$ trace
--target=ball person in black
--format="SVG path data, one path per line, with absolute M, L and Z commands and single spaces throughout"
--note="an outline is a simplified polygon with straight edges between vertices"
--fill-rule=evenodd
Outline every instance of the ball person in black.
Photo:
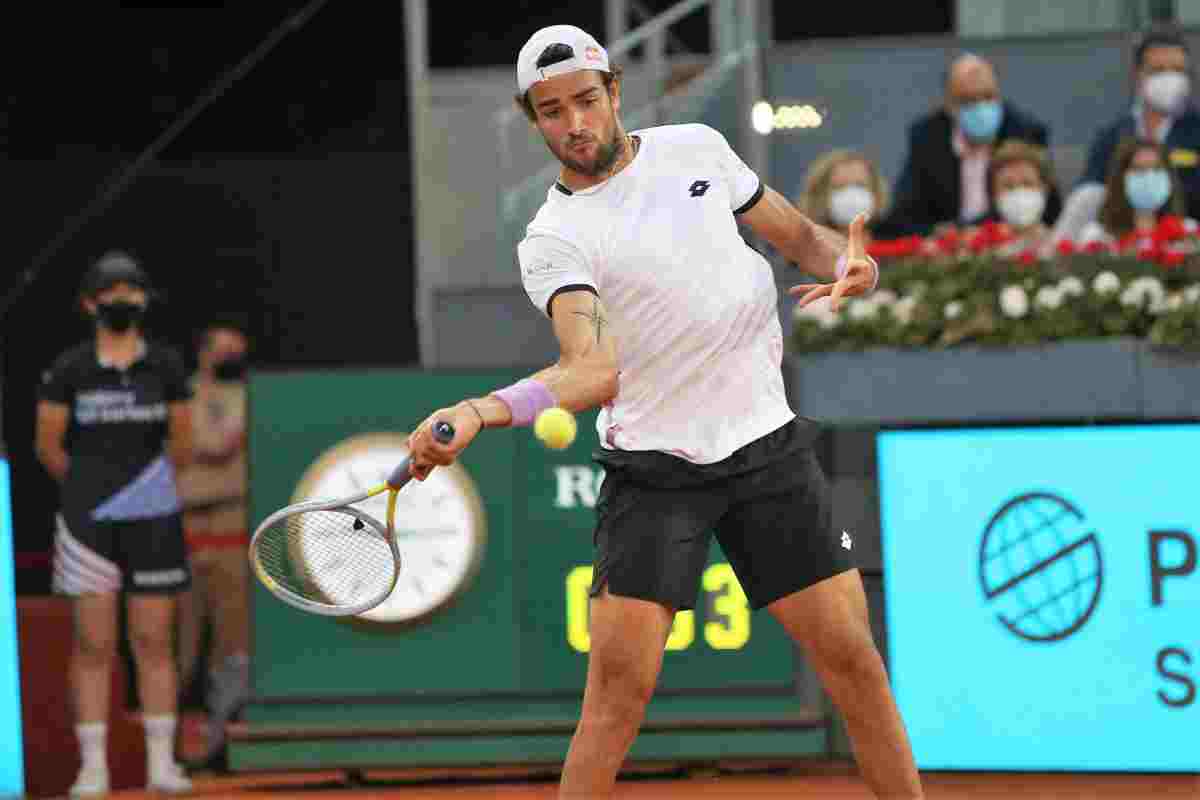
M 185 462 L 190 447 L 189 386 L 180 356 L 172 349 L 144 338 L 141 323 L 152 291 L 146 271 L 126 253 L 110 252 L 93 264 L 84 277 L 79 296 L 83 310 L 95 320 L 95 336 L 61 354 L 45 374 L 38 398 L 36 444 L 39 459 L 61 486 L 54 555 L 54 590 L 74 598 L 74 638 L 70 677 L 83 766 L 70 792 L 73 798 L 105 794 L 109 787 L 106 747 L 111 665 L 117 650 L 118 597 L 125 596 L 146 737 L 148 788 L 171 793 L 190 790 L 190 782 L 174 760 L 177 678 L 173 652 L 176 594 L 191 583 L 174 472 Z

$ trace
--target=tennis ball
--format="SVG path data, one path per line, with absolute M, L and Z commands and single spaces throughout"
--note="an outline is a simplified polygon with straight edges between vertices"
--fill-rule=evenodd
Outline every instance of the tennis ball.
M 569 447 L 574 440 L 577 430 L 576 420 L 571 412 L 556 406 L 542 411 L 535 420 L 534 429 L 535 436 L 548 448 L 559 450 Z

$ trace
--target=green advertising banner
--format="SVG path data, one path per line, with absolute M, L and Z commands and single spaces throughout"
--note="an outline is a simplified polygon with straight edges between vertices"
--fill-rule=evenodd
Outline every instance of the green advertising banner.
M 404 566 L 396 591 L 381 608 L 349 621 L 324 618 L 290 609 L 256 584 L 253 597 L 253 702 L 244 715 L 249 726 L 364 726 L 516 721 L 557 723 L 566 732 L 578 713 L 590 646 L 587 622 L 595 502 L 604 473 L 591 457 L 597 445 L 594 411 L 580 416 L 576 443 L 562 451 L 547 450 L 526 429 L 485 431 L 451 469 L 437 470 L 425 483 L 411 484 L 400 495 L 398 534 Z M 378 481 L 403 454 L 404 435 L 434 410 L 517 380 L 522 374 L 511 372 L 335 371 L 260 373 L 251 376 L 249 440 L 252 526 L 282 505 L 314 497 L 334 497 Z M 795 711 L 792 644 L 766 613 L 751 614 L 734 575 L 715 544 L 695 612 L 680 612 L 667 645 L 664 670 L 647 718 L 704 719 L 777 715 Z M 244 766 L 292 763 L 300 751 L 272 760 L 262 745 L 234 743 L 234 764 Z M 758 754 L 798 748 L 794 730 L 769 747 L 761 729 L 742 744 Z M 521 744 L 500 747 L 494 760 L 520 760 Z M 406 749 L 387 763 L 416 763 L 420 758 Z M 465 754 L 465 740 L 437 745 Z

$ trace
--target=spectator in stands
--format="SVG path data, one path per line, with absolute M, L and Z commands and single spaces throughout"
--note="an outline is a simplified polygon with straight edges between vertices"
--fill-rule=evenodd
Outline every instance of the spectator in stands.
M 805 177 L 802 191 L 795 203 L 800 211 L 816 222 L 847 234 L 850 222 L 860 213 L 869 213 L 868 228 L 885 213 L 888 203 L 888 187 L 875 163 L 863 153 L 845 149 L 835 149 L 824 154 L 812 163 Z
M 206 619 L 211 624 L 211 649 L 208 660 L 207 706 L 208 718 L 207 766 L 223 767 L 226 724 L 246 700 L 249 684 L 249 612 L 248 605 L 246 475 L 245 443 L 246 397 L 244 377 L 249 344 L 241 322 L 228 317 L 211 322 L 197 337 L 198 369 L 190 381 L 194 392 L 192 416 L 194 436 L 194 460 L 179 476 L 185 511 L 184 519 L 194 580 L 193 588 L 180 601 L 180 670 L 185 679 L 193 675 Z
M 999 223 L 1003 233 L 993 251 L 996 255 L 1013 256 L 1028 252 L 1037 253 L 1048 235 L 1048 229 L 1042 219 L 1049 197 L 1055 188 L 1054 175 L 1044 149 L 1027 142 L 1012 140 L 1004 142 L 997 148 L 990 161 L 988 178 L 990 206 L 995 210 L 989 217 L 989 221 Z
M 1105 200 L 1105 185 L 1117 147 L 1126 137 L 1147 140 L 1164 146 L 1168 155 L 1167 163 L 1176 170 L 1183 187 L 1186 214 L 1191 217 L 1200 217 L 1200 114 L 1189 102 L 1191 91 L 1190 56 L 1186 42 L 1178 32 L 1168 28 L 1155 28 L 1141 37 L 1136 44 L 1133 56 L 1134 70 L 1133 74 L 1134 98 L 1130 110 L 1096 134 L 1090 146 L 1085 171 L 1067 200 L 1062 217 L 1054 229 L 1053 242 L 1082 239 L 1085 225 L 1093 234 L 1096 226 L 1091 226 Z
M 174 646 L 176 596 L 190 581 L 175 473 L 190 457 L 190 392 L 181 360 L 174 349 L 144 338 L 141 323 L 152 291 L 147 274 L 130 255 L 112 251 L 95 263 L 85 275 L 80 294 L 82 308 L 95 322 L 95 335 L 62 354 L 45 374 L 37 405 L 36 447 L 39 460 L 60 485 L 60 508 L 55 539 L 53 590 L 72 598 L 75 630 L 70 675 L 82 764 L 71 797 L 105 795 L 110 787 L 106 742 L 111 669 L 118 642 L 118 602 L 125 602 L 147 746 L 147 777 L 149 789 L 168 792 L 188 791 L 192 784 L 174 760 L 177 679 Z
M 1097 134 L 1089 150 L 1087 166 L 1081 182 L 1104 183 L 1109 175 L 1114 153 L 1124 138 L 1133 137 L 1163 145 L 1168 155 L 1167 163 L 1175 170 L 1183 186 L 1185 206 L 1188 216 L 1200 216 L 1200 114 L 1188 103 L 1191 90 L 1189 55 L 1186 43 L 1178 33 L 1155 29 L 1139 41 L 1134 54 L 1136 98 L 1130 111 Z
M 966 54 L 954 59 L 947 73 L 943 107 L 917 120 L 909 129 L 908 154 L 896 187 L 895 206 L 885 221 L 875 230 L 878 238 L 893 238 L 910 234 L 924 235 L 978 222 L 989 213 L 988 166 L 997 141 L 1018 140 L 1046 147 L 1050 137 L 1047 125 L 1003 99 L 993 65 L 976 55 Z M 1051 188 L 1042 219 L 1049 225 L 1057 216 L 1062 204 L 1057 192 Z
M 1152 237 L 1164 215 L 1182 217 L 1185 213 L 1184 193 L 1180 180 L 1170 166 L 1166 149 L 1155 142 L 1127 138 L 1118 145 L 1107 174 L 1104 203 L 1099 211 L 1099 219 L 1086 225 L 1076 241 L 1081 246 L 1101 242 L 1121 250 L 1135 249 Z M 1190 221 L 1189 226 L 1194 229 L 1196 223 Z

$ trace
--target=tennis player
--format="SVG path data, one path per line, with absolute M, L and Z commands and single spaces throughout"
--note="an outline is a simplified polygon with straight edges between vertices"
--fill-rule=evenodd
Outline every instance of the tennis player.
M 74 639 L 70 673 L 82 764 L 71 797 L 102 796 L 110 790 L 106 743 L 112 663 L 117 647 L 119 597 L 124 593 L 146 738 L 148 789 L 173 793 L 189 791 L 192 784 L 174 760 L 177 680 L 174 647 L 176 595 L 191 583 L 174 474 L 190 453 L 189 388 L 181 359 L 172 348 L 146 340 L 141 329 L 151 287 L 147 273 L 128 255 L 114 251 L 99 259 L 84 276 L 80 303 L 95 322 L 96 336 L 62 354 L 46 373 L 39 392 L 36 439 L 38 458 L 60 484 L 61 506 L 55 539 L 53 589 L 73 599 Z
M 701 124 L 673 125 L 626 132 L 620 120 L 620 72 L 594 37 L 575 27 L 559 25 L 537 31 L 518 53 L 516 99 L 563 168 L 518 248 L 522 280 L 532 302 L 550 318 L 562 352 L 557 363 L 516 384 L 435 412 L 409 438 L 416 478 L 452 461 L 484 427 L 529 426 L 542 410 L 556 405 L 575 412 L 601 406 L 597 425 L 605 477 L 597 506 L 596 548 L 590 614 L 591 649 L 582 712 L 561 776 L 561 797 L 607 797 L 641 723 L 660 670 L 666 640 L 676 611 L 694 607 L 709 546 L 708 531 L 714 531 L 754 609 L 766 608 L 801 645 L 845 718 L 862 775 L 880 798 L 923 797 L 909 742 L 870 630 L 864 590 L 848 539 L 832 527 L 830 490 L 812 449 L 818 426 L 794 414 L 786 400 L 781 365 L 783 346 L 772 270 L 738 233 L 738 218 L 804 271 L 825 281 L 791 288 L 803 304 L 828 295 L 835 308 L 847 297 L 873 290 L 878 268 L 863 254 L 863 216 L 851 225 L 849 240 L 810 221 L 743 164 L 720 133 Z M 429 428 L 437 418 L 453 423 L 457 436 L 448 446 L 435 443 Z

